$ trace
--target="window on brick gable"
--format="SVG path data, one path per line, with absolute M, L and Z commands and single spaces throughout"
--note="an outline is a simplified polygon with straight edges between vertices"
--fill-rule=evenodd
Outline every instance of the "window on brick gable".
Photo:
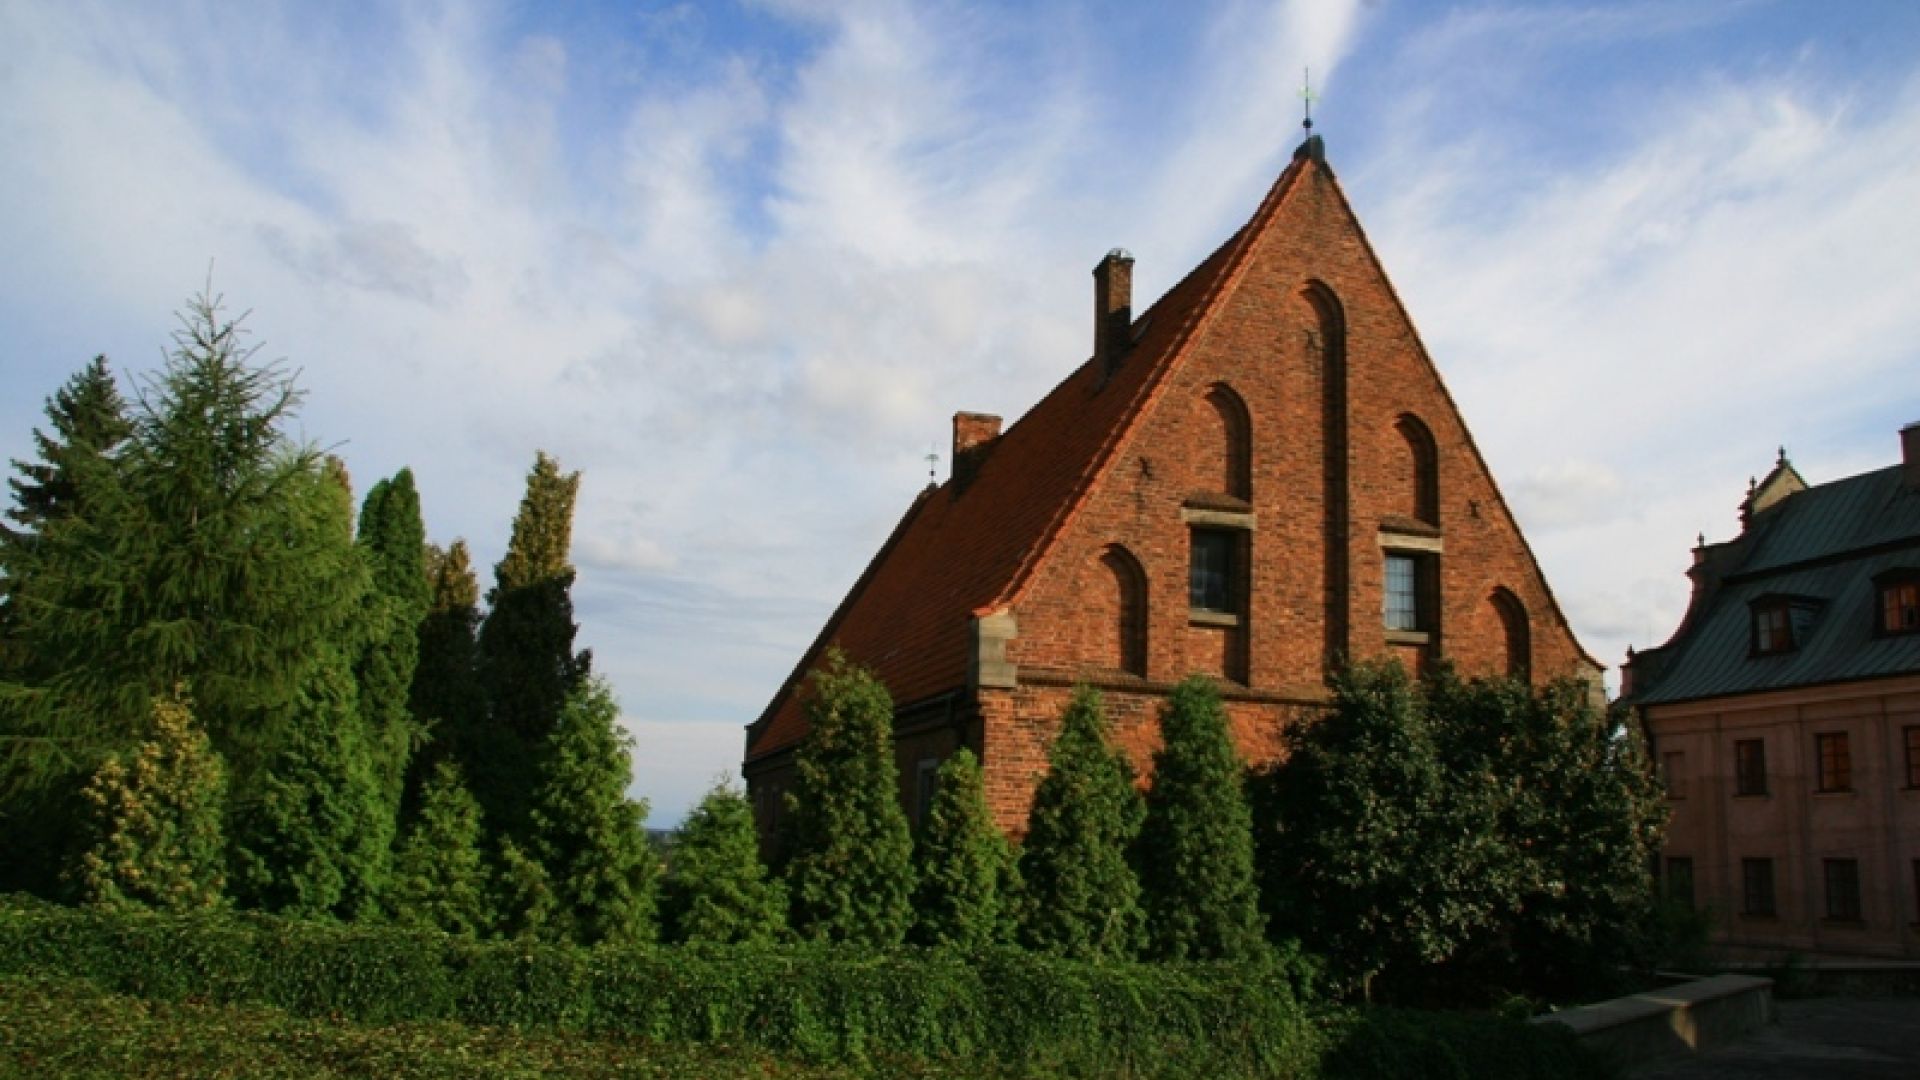
M 1237 564 L 1240 534 L 1231 530 L 1211 528 L 1193 528 L 1191 532 L 1190 571 L 1190 608 L 1200 612 L 1238 614 Z
M 1146 676 L 1148 620 L 1147 584 L 1145 574 L 1137 559 L 1123 546 L 1117 544 L 1108 546 L 1100 556 L 1098 575 L 1106 592 L 1100 606 L 1104 624 L 1096 631 L 1102 636 L 1092 663 L 1140 676 Z
M 1437 598 L 1437 558 L 1433 553 L 1420 551 L 1388 550 L 1384 555 L 1382 602 L 1384 627 L 1392 635 L 1415 635 L 1430 634 L 1435 629 Z
M 1503 668 L 1504 674 L 1523 681 L 1529 677 L 1531 644 L 1530 639 L 1530 626 L 1526 610 L 1516 595 L 1504 587 L 1495 589 L 1490 598 L 1490 603 L 1495 612 L 1503 632 L 1505 654 Z

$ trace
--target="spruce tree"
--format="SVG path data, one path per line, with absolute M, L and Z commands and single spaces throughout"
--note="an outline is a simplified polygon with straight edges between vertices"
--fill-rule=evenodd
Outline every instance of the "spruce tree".
M 1036 791 L 1019 865 L 1024 885 L 1022 939 L 1032 947 L 1090 959 L 1127 959 L 1137 956 L 1145 945 L 1145 920 L 1138 881 L 1127 855 L 1142 825 L 1144 810 L 1128 761 L 1108 743 L 1099 693 L 1084 686 L 1077 688 L 1062 718 L 1061 729 L 1049 752 L 1049 769 Z
M 443 761 L 436 767 L 423 792 L 418 817 L 396 855 L 388 901 L 391 918 L 401 925 L 429 927 L 455 935 L 476 936 L 488 929 L 491 884 L 480 846 L 482 837 L 479 806 L 466 787 L 457 765 Z
M 751 808 L 742 793 L 723 782 L 712 787 L 676 832 L 669 855 L 670 872 L 662 884 L 662 915 L 667 941 L 682 942 L 751 943 L 777 941 L 785 932 L 787 899 L 779 881 L 770 878 L 762 862 Z
M 811 693 L 805 708 L 810 729 L 795 753 L 795 785 L 788 795 L 791 830 L 787 871 L 795 931 L 806 938 L 883 946 L 899 945 L 911 924 L 910 896 L 913 888 L 912 841 L 899 797 L 891 731 L 892 703 L 885 687 L 867 670 L 849 662 L 837 650 L 829 652 L 825 666 L 811 674 Z
M 659 868 L 644 831 L 647 804 L 627 797 L 631 780 L 630 737 L 618 724 L 619 708 L 610 688 L 602 680 L 589 679 L 566 700 L 541 755 L 531 815 L 531 854 L 544 867 L 555 901 L 554 934 L 583 944 L 652 942 L 656 935 L 656 895 Z
M 73 516 L 78 510 L 80 491 L 76 473 L 81 461 L 111 458 L 134 430 L 124 403 L 104 356 L 97 356 L 49 398 L 44 409 L 52 428 L 51 435 L 35 429 L 32 434 L 40 462 L 12 462 L 18 476 L 8 481 L 15 503 L 6 515 L 29 533 L 38 531 L 48 522 Z M 0 533 L 14 534 L 0 525 Z
M 1244 788 L 1244 764 L 1235 748 L 1216 685 L 1202 676 L 1191 676 L 1176 687 L 1162 712 L 1163 747 L 1155 754 L 1152 785 L 1146 798 L 1146 814 L 1137 849 L 1137 862 L 1145 902 L 1151 955 L 1161 959 L 1243 959 L 1259 952 L 1264 942 L 1254 873 L 1252 821 Z
M 572 650 L 576 629 L 569 592 L 576 573 L 569 561 L 573 512 L 580 479 L 579 473 L 562 474 L 557 463 L 542 451 L 530 472 L 505 557 L 496 567 L 496 584 L 488 595 L 489 611 L 479 633 L 481 680 L 487 694 L 490 717 L 471 763 L 475 792 L 495 826 L 512 835 L 523 835 L 534 778 L 530 765 L 553 732 L 569 697 L 586 682 L 590 668 L 590 654 Z
M 1002 894 L 1013 856 L 1006 839 L 994 823 L 985 796 L 982 771 L 971 750 L 962 747 L 942 763 L 936 774 L 934 798 L 917 847 L 918 879 L 914 905 L 915 917 L 914 938 L 922 944 L 972 950 L 1002 941 L 1009 927 L 1008 913 L 1012 898 Z
M 170 911 L 216 907 L 222 900 L 226 851 L 221 825 L 226 787 L 225 768 L 184 702 L 159 699 L 152 708 L 152 735 L 130 755 L 109 758 L 98 770 L 82 794 L 91 811 L 93 844 L 80 860 L 80 895 L 86 902 L 109 906 L 144 906 Z

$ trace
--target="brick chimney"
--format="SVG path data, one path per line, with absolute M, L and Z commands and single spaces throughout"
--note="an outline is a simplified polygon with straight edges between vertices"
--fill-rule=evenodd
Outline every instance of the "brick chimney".
M 957 487 L 963 488 L 970 482 L 1001 433 L 1002 418 L 995 415 L 967 412 L 958 412 L 953 415 L 952 461 L 952 475 Z
M 1920 421 L 1907 424 L 1901 431 L 1902 457 L 1905 479 L 1908 487 L 1920 489 Z
M 1110 376 L 1119 366 L 1131 342 L 1131 293 L 1133 258 L 1125 249 L 1116 248 L 1109 251 L 1093 271 L 1095 283 L 1095 327 L 1094 354 L 1102 366 L 1103 377 Z

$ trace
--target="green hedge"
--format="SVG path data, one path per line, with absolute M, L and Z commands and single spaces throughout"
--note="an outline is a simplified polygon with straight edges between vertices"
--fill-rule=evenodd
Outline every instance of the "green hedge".
M 918 949 L 875 951 L 836 946 L 595 948 L 473 941 L 421 931 L 300 922 L 251 914 L 175 915 L 73 909 L 0 897 L 0 978 L 79 979 L 108 992 L 154 1001 L 266 1006 L 358 1025 L 444 1023 L 551 1034 L 557 1032 L 741 1048 L 814 1063 L 865 1065 L 873 1072 L 898 1072 L 904 1062 L 979 1063 L 979 1071 L 1050 1077 L 1475 1077 L 1596 1077 L 1607 1075 L 1562 1029 L 1530 1026 L 1480 1014 L 1314 1008 L 1311 963 L 1291 954 L 1265 964 L 1096 964 L 1007 949 L 965 955 Z
M 180 916 L 15 905 L 0 908 L 0 974 L 78 977 L 109 991 L 158 1000 L 257 1004 L 366 1024 L 441 1021 L 524 1029 L 617 1033 L 654 1040 L 746 1046 L 812 1061 L 855 1062 L 898 1057 L 1007 1063 L 1044 1074 L 1072 1076 L 1311 1076 L 1322 1039 L 1293 991 L 1302 971 L 1297 965 L 1097 965 L 1005 949 L 967 956 L 918 949 L 881 952 L 822 946 L 594 949 L 466 940 L 409 930 L 303 923 L 254 915 Z

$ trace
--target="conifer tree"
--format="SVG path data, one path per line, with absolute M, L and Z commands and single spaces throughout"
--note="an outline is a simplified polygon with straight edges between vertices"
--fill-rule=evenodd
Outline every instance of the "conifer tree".
M 1162 713 L 1163 746 L 1156 754 L 1137 860 L 1146 910 L 1151 954 L 1161 959 L 1242 959 L 1256 954 L 1265 944 L 1254 875 L 1252 822 L 1243 783 L 1244 765 L 1234 745 L 1216 685 L 1209 679 L 1194 675 L 1176 686 Z
M 377 767 L 357 711 L 357 690 L 347 658 L 336 646 L 319 649 L 294 699 L 273 725 L 274 741 L 248 787 L 235 793 L 231 815 L 235 870 L 234 892 L 243 905 L 305 918 L 366 918 L 376 915 L 386 881 L 392 824 L 380 816 L 387 807 L 381 795 Z
M 359 690 L 360 712 L 372 753 L 382 806 L 379 816 L 397 827 L 409 760 L 422 734 L 410 711 L 409 698 L 419 656 L 418 632 L 430 600 L 425 571 L 425 538 L 418 497 L 410 470 L 402 468 L 393 479 L 378 481 L 369 492 L 360 515 L 357 548 L 368 568 L 370 585 L 357 627 L 361 635 L 355 667 Z
M 531 853 L 544 868 L 555 900 L 554 933 L 583 944 L 651 942 L 655 938 L 658 867 L 644 830 L 647 804 L 626 797 L 632 779 L 631 738 L 618 724 L 619 710 L 610 687 L 602 681 L 590 678 L 567 699 L 542 753 L 531 815 Z
M 523 835 L 534 777 L 530 765 L 555 728 L 568 699 L 586 680 L 590 670 L 590 654 L 572 650 L 576 629 L 569 592 L 576 573 L 569 561 L 573 512 L 580 479 L 579 473 L 562 474 L 557 463 L 543 452 L 537 455 L 511 534 L 507 554 L 496 568 L 496 582 L 488 597 L 489 611 L 479 633 L 482 683 L 486 689 L 491 716 L 471 764 L 475 792 L 495 826 L 512 835 Z
M 455 935 L 476 936 L 488 929 L 491 884 L 481 852 L 481 814 L 456 765 L 443 761 L 436 767 L 422 795 L 422 803 L 417 819 L 396 856 L 392 886 L 388 894 L 391 918 L 403 925 L 430 927 Z
M 51 435 L 36 429 L 32 435 L 40 462 L 12 462 L 18 476 L 8 481 L 15 503 L 6 515 L 28 532 L 36 532 L 48 522 L 75 515 L 80 494 L 76 473 L 81 461 L 110 458 L 132 433 L 132 423 L 104 356 L 96 356 L 88 365 L 69 379 L 47 402 L 44 410 L 52 426 Z M 0 526 L 0 533 L 11 532 Z
M 184 702 L 158 699 L 152 708 L 152 736 L 127 757 L 110 757 L 95 774 L 82 795 L 91 810 L 94 843 L 82 858 L 79 871 L 81 897 L 87 902 L 110 906 L 144 906 L 172 911 L 212 907 L 222 902 L 226 849 L 221 825 L 226 785 L 225 768 Z
M 456 540 L 446 551 L 430 545 L 425 549 L 430 603 L 418 630 L 419 657 L 410 693 L 410 711 L 422 727 L 426 741 L 414 760 L 410 792 L 419 793 L 438 761 L 455 761 L 465 770 L 472 770 L 484 732 L 486 707 L 485 694 L 477 682 L 478 663 L 479 591 L 464 540 Z
M 1012 898 L 1002 895 L 1013 857 L 1008 843 L 994 823 L 985 796 L 982 771 L 971 750 L 962 747 L 942 763 L 936 774 L 934 799 L 917 848 L 918 884 L 915 896 L 915 938 L 922 944 L 972 950 L 1002 941 L 1009 926 L 1007 914 Z
M 675 835 L 670 852 L 670 872 L 662 885 L 662 912 L 666 938 L 675 942 L 751 943 L 777 941 L 785 932 L 786 897 L 779 881 L 770 878 L 760 858 L 751 807 L 739 791 L 723 782 L 715 785 L 689 815 Z
M 1145 945 L 1145 916 L 1140 904 L 1140 887 L 1127 855 L 1142 825 L 1144 809 L 1126 758 L 1108 743 L 1099 693 L 1084 686 L 1077 689 L 1062 718 L 1061 731 L 1049 751 L 1049 769 L 1036 791 L 1019 866 L 1024 885 L 1022 939 L 1032 947 L 1092 959 L 1133 958 Z
M 20 613 L 15 597 L 17 583 L 40 565 L 31 549 L 49 529 L 85 513 L 79 497 L 79 476 L 85 472 L 111 477 L 118 452 L 133 428 L 104 356 L 97 357 L 46 400 L 45 411 L 52 433 L 35 429 L 32 434 L 39 462 L 12 462 L 18 476 L 8 479 L 14 502 L 5 515 L 21 528 L 0 527 L 0 842 L 0 891 L 22 890 L 51 895 L 61 892 L 60 879 L 74 857 L 80 831 L 71 826 L 86 811 L 79 794 L 98 755 L 62 760 L 34 751 L 32 743 L 15 743 L 4 735 L 33 736 L 23 698 L 7 694 L 24 695 L 50 673 L 44 659 L 35 667 L 36 650 L 29 647 L 19 623 Z
M 849 662 L 837 650 L 829 652 L 825 666 L 811 674 L 811 695 L 806 705 L 809 730 L 796 752 L 794 789 L 787 795 L 791 826 L 787 872 L 795 931 L 806 938 L 883 946 L 900 944 L 911 924 L 910 898 L 913 886 L 910 831 L 899 801 L 891 731 L 892 703 L 885 687 L 867 670 Z
M 316 650 L 347 638 L 364 592 L 364 573 L 333 511 L 309 497 L 323 467 L 318 454 L 286 437 L 299 395 L 275 365 L 255 365 L 236 322 L 223 320 L 218 301 L 204 296 L 189 303 L 164 370 L 150 379 L 133 409 L 133 433 L 111 460 L 84 456 L 66 461 L 80 511 L 26 544 L 5 544 L 17 640 L 33 664 L 0 675 L 0 706 L 15 737 L 6 744 L 10 782 L 29 786 L 93 767 L 138 740 L 153 700 L 184 684 L 193 687 L 196 716 L 228 763 L 236 789 L 245 787 L 266 717 L 292 700 Z
M 494 877 L 493 922 L 500 937 L 519 940 L 543 940 L 566 931 L 566 927 L 555 927 L 559 906 L 550 876 L 538 859 L 524 851 L 509 838 L 501 838 L 498 850 L 498 869 Z

